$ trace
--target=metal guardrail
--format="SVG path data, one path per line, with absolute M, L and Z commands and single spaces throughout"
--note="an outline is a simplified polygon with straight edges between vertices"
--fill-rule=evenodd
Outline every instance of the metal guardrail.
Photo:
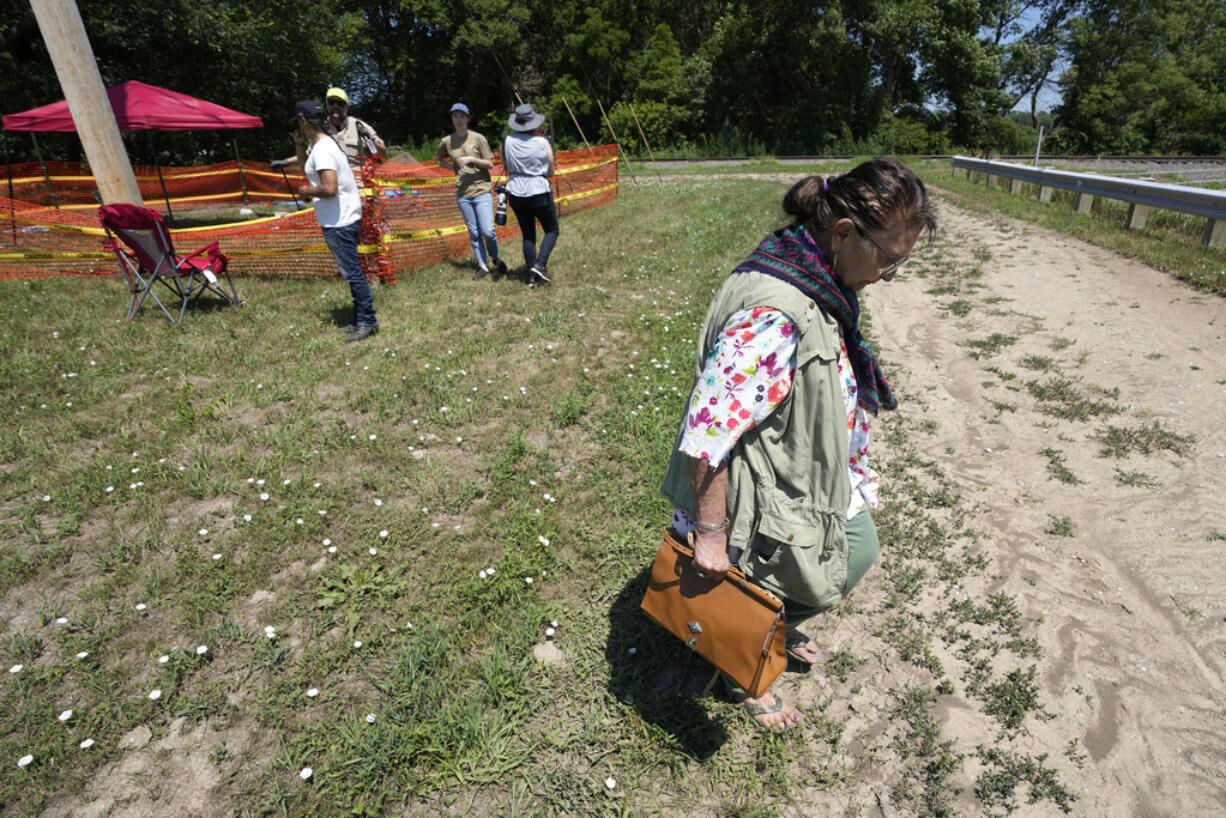
M 1143 228 L 1150 207 L 1171 210 L 1207 218 L 1207 222 L 1202 241 L 1203 245 L 1226 249 L 1226 191 L 1204 190 L 1162 183 L 1032 167 L 956 155 L 951 159 L 953 168 L 1012 179 L 1011 192 L 1018 193 L 1022 182 L 1039 185 L 1039 199 L 1049 201 L 1051 189 L 1067 190 L 1078 194 L 1076 211 L 1089 214 L 1093 195 L 1129 202 L 1128 227 Z

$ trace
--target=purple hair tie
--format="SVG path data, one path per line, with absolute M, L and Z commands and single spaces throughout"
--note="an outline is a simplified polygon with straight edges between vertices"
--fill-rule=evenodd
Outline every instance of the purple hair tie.
M 825 177 L 823 177 L 823 192 L 826 192 L 827 188 L 828 188 L 827 181 Z

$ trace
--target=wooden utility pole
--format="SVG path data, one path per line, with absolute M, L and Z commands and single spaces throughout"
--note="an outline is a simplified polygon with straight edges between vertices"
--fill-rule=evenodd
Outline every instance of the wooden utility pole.
M 31 0 L 31 4 L 100 193 L 106 204 L 125 203 L 144 204 L 96 63 L 79 10 L 74 0 Z

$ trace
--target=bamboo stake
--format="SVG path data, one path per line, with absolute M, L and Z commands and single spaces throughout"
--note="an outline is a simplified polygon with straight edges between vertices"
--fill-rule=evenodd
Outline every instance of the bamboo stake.
M 653 154 L 638 117 L 633 105 L 631 103 L 629 106 L 641 136 L 647 149 L 657 175 L 658 181 L 662 182 L 662 177 L 660 173 Z
M 296 212 L 301 210 L 302 208 L 296 192 L 294 188 L 288 179 L 285 169 L 285 165 L 281 165 L 280 168 L 285 183 L 294 200 Z
M 562 100 L 585 145 L 590 154 L 593 150 L 575 116 L 565 97 L 562 97 Z
M 504 69 L 498 57 L 496 49 L 491 48 L 490 51 L 495 61 L 504 77 L 512 88 L 513 94 L 519 104 L 523 105 L 523 100 L 518 93 L 511 78 Z
M 598 97 L 597 102 L 605 122 L 609 128 L 614 141 L 618 148 L 618 154 L 626 165 L 627 170 L 630 174 L 635 185 L 637 188 L 637 179 L 634 174 L 628 159 L 623 151 L 614 129 Z

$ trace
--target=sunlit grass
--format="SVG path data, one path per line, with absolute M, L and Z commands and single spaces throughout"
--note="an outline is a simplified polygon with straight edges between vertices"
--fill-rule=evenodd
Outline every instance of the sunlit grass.
M 970 528 L 972 512 L 940 465 L 919 456 L 913 441 L 934 428 L 901 412 L 880 424 L 881 466 L 891 499 L 877 520 L 887 550 L 877 602 L 831 613 L 858 618 L 856 644 L 834 645 L 825 665 L 837 686 L 808 708 L 803 729 L 785 736 L 762 736 L 727 700 L 699 695 L 710 670 L 636 612 L 667 509 L 657 490 L 693 372 L 695 339 L 713 289 L 764 233 L 780 224 L 781 181 L 631 182 L 623 179 L 620 199 L 605 208 L 563 219 L 553 286 L 531 290 L 511 281 L 470 282 L 471 267 L 457 261 L 419 270 L 375 291 L 381 334 L 359 345 L 339 342 L 350 299 L 340 280 L 237 280 L 245 306 L 192 309 L 180 330 L 150 310 L 125 325 L 120 282 L 55 279 L 1 283 L 0 378 L 9 390 L 0 412 L 0 583 L 6 614 L 0 656 L 11 669 L 0 688 L 0 803 L 22 815 L 69 802 L 104 766 L 127 756 L 122 737 L 147 726 L 157 744 L 176 720 L 233 788 L 230 810 L 260 814 L 648 814 L 667 804 L 673 810 L 750 815 L 794 797 L 797 785 L 853 793 L 859 764 L 895 752 L 905 768 L 882 794 L 895 805 L 948 810 L 959 759 L 941 733 L 934 696 L 980 685 L 984 729 L 1019 725 L 1040 707 L 1032 690 L 992 668 L 988 656 L 1036 656 L 1026 622 L 1003 592 L 986 606 L 963 604 L 962 584 L 987 581 L 991 563 Z M 976 269 L 946 265 L 940 243 L 924 250 L 907 274 L 974 292 Z M 867 684 L 889 693 L 863 715 L 884 737 L 867 747 L 845 730 L 848 699 Z M 209 736 L 229 728 L 252 738 L 252 751 Z M 563 661 L 542 664 L 534 653 L 550 641 Z M 1006 708 L 1015 687 L 1028 696 Z M 921 609 L 937 597 L 936 617 Z

